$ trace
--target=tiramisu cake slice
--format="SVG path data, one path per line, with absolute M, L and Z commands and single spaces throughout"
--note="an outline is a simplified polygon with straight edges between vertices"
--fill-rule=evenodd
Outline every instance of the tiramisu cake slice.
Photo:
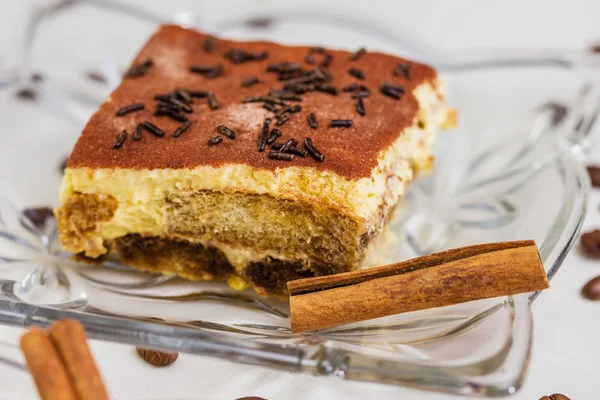
M 267 42 L 233 42 L 172 25 L 164 25 L 149 39 L 118 87 L 87 124 L 70 157 L 61 190 L 62 205 L 56 210 L 62 244 L 66 249 L 93 259 L 115 252 L 124 263 L 141 270 L 199 280 L 226 279 L 233 288 L 253 287 L 260 295 L 285 295 L 287 280 L 336 273 L 368 266 L 379 233 L 417 173 L 432 167 L 431 148 L 437 128 L 454 123 L 454 111 L 445 107 L 443 88 L 433 68 L 389 55 L 361 50 L 354 53 L 320 48 L 284 46 Z

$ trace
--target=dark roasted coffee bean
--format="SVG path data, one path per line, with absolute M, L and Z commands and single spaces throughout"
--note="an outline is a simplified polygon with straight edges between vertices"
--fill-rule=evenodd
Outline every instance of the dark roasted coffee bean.
M 593 187 L 600 187 L 600 167 L 596 166 L 588 166 L 587 169 L 588 173 L 590 177 L 591 183 Z
M 48 219 L 53 218 L 54 214 L 52 209 L 48 207 L 38 207 L 36 208 L 28 208 L 22 211 L 22 218 L 25 218 L 33 224 L 36 228 L 41 229 L 43 228 L 45 224 Z
M 595 258 L 600 258 L 600 230 L 594 230 L 583 234 L 580 239 L 582 247 L 586 255 Z
M 581 294 L 586 298 L 590 300 L 600 300 L 600 276 L 597 276 L 586 283 L 581 290 Z

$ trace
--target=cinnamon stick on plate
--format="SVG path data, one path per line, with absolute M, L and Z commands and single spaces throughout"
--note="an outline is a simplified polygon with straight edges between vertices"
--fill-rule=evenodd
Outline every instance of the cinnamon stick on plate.
M 77 320 L 67 319 L 55 323 L 49 327 L 49 335 L 54 345 L 58 350 L 65 365 L 71 382 L 77 395 L 79 400 L 105 400 L 109 398 L 102 380 L 87 343 L 87 339 L 84 328 Z
M 46 332 L 38 328 L 33 328 L 22 336 L 20 343 L 28 368 L 35 382 L 41 399 L 50 399 L 77 400 L 74 389 L 71 385 L 65 366 L 63 365 L 57 350 L 56 350 Z
M 105 400 L 109 398 L 88 346 L 84 329 L 77 320 L 61 320 L 50 326 L 48 333 L 38 328 L 33 328 L 21 337 L 21 348 L 26 360 L 28 368 L 33 377 L 42 400 Z
M 451 305 L 475 300 L 535 291 L 548 288 L 547 278 L 534 241 L 518 241 L 479 245 L 450 250 L 386 266 L 326 276 L 289 281 L 287 286 L 290 297 L 291 325 L 293 332 L 304 332 L 406 312 Z

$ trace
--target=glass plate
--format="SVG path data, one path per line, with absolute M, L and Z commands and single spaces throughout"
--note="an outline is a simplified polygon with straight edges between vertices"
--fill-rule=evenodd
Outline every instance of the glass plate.
M 237 362 L 348 379 L 390 383 L 468 395 L 499 396 L 515 392 L 522 385 L 532 346 L 531 304 L 538 293 L 491 299 L 397 315 L 305 334 L 291 334 L 286 302 L 259 298 L 249 291 L 235 292 L 221 283 L 201 283 L 137 272 L 111 259 L 102 268 L 77 263 L 59 248 L 54 219 L 37 221 L 21 213 L 24 208 L 46 205 L 56 206 L 61 175 L 60 167 L 90 115 L 112 89 L 132 57 L 161 20 L 150 13 L 109 2 L 67 1 L 60 7 L 35 9 L 22 46 L 13 50 L 13 66 L 2 71 L 2 116 L 6 128 L 0 138 L 0 176 L 3 192 L 0 202 L 0 322 L 16 326 L 47 325 L 60 318 L 78 318 L 92 338 L 225 358 Z M 441 74 L 448 86 L 448 102 L 459 109 L 459 128 L 440 134 L 436 147 L 436 173 L 417 179 L 391 225 L 393 239 L 385 250 L 385 260 L 394 262 L 448 248 L 486 242 L 535 239 L 549 278 L 555 274 L 578 234 L 586 204 L 588 179 L 578 155 L 588 147 L 587 136 L 600 106 L 595 88 L 588 86 L 579 91 L 579 79 L 573 71 L 549 67 L 501 68 L 492 62 Z M 238 39 L 267 39 L 290 43 L 308 43 L 354 50 L 360 46 L 423 59 L 441 67 L 435 50 L 417 42 L 415 38 L 377 21 L 366 21 L 358 14 L 328 14 L 324 11 L 295 10 L 269 2 L 270 7 L 237 9 L 238 18 L 198 17 L 191 13 L 174 14 L 177 22 Z M 34 72 L 42 72 L 44 79 L 30 79 Z M 547 106 L 550 99 L 562 102 Z

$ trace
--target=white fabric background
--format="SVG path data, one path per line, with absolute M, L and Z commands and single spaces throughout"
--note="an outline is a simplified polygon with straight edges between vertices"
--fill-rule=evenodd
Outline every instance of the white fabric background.
M 111 394 L 116 399 L 230 399 L 252 395 L 273 399 L 431 399 L 455 399 L 459 397 L 424 392 L 391 386 L 340 381 L 336 378 L 322 378 L 278 372 L 258 367 L 239 365 L 219 360 L 182 354 L 177 362 L 167 369 L 156 369 L 140 361 L 132 347 L 92 340 L 92 349 Z M 342 7 L 348 4 L 364 6 L 364 11 L 380 18 L 392 18 L 401 22 L 404 28 L 413 30 L 443 49 L 455 50 L 484 45 L 506 47 L 553 47 L 582 48 L 600 38 L 600 2 L 581 0 L 558 2 L 540 1 L 486 1 L 464 0 L 449 1 L 433 0 L 408 2 L 400 1 L 347 1 L 329 1 Z M 584 259 L 576 248 L 566 260 L 562 269 L 553 281 L 551 289 L 541 295 L 534 306 L 535 334 L 533 356 L 525 385 L 513 399 L 531 400 L 560 391 L 575 400 L 600 399 L 600 302 L 589 302 L 580 297 L 580 288 L 590 278 L 600 274 L 600 263 Z M 22 372 L 2 367 L 0 374 L 0 399 L 36 399 L 35 389 L 29 377 Z M 0 49 L 8 49 L 11 43 L 11 32 L 22 20 L 28 2 L 4 0 L 0 2 Z M 147 5 L 157 10 L 170 11 L 185 7 L 215 12 L 227 12 L 243 1 L 198 2 L 191 0 L 136 0 L 135 3 Z M 15 328 L 0 327 L 0 354 L 12 358 L 21 357 L 17 350 L 2 346 L 2 342 L 16 343 L 23 331 Z M 584 230 L 600 226 L 600 189 L 592 194 Z M 600 164 L 600 151 L 591 158 Z M 216 397 L 205 393 L 220 393 Z

